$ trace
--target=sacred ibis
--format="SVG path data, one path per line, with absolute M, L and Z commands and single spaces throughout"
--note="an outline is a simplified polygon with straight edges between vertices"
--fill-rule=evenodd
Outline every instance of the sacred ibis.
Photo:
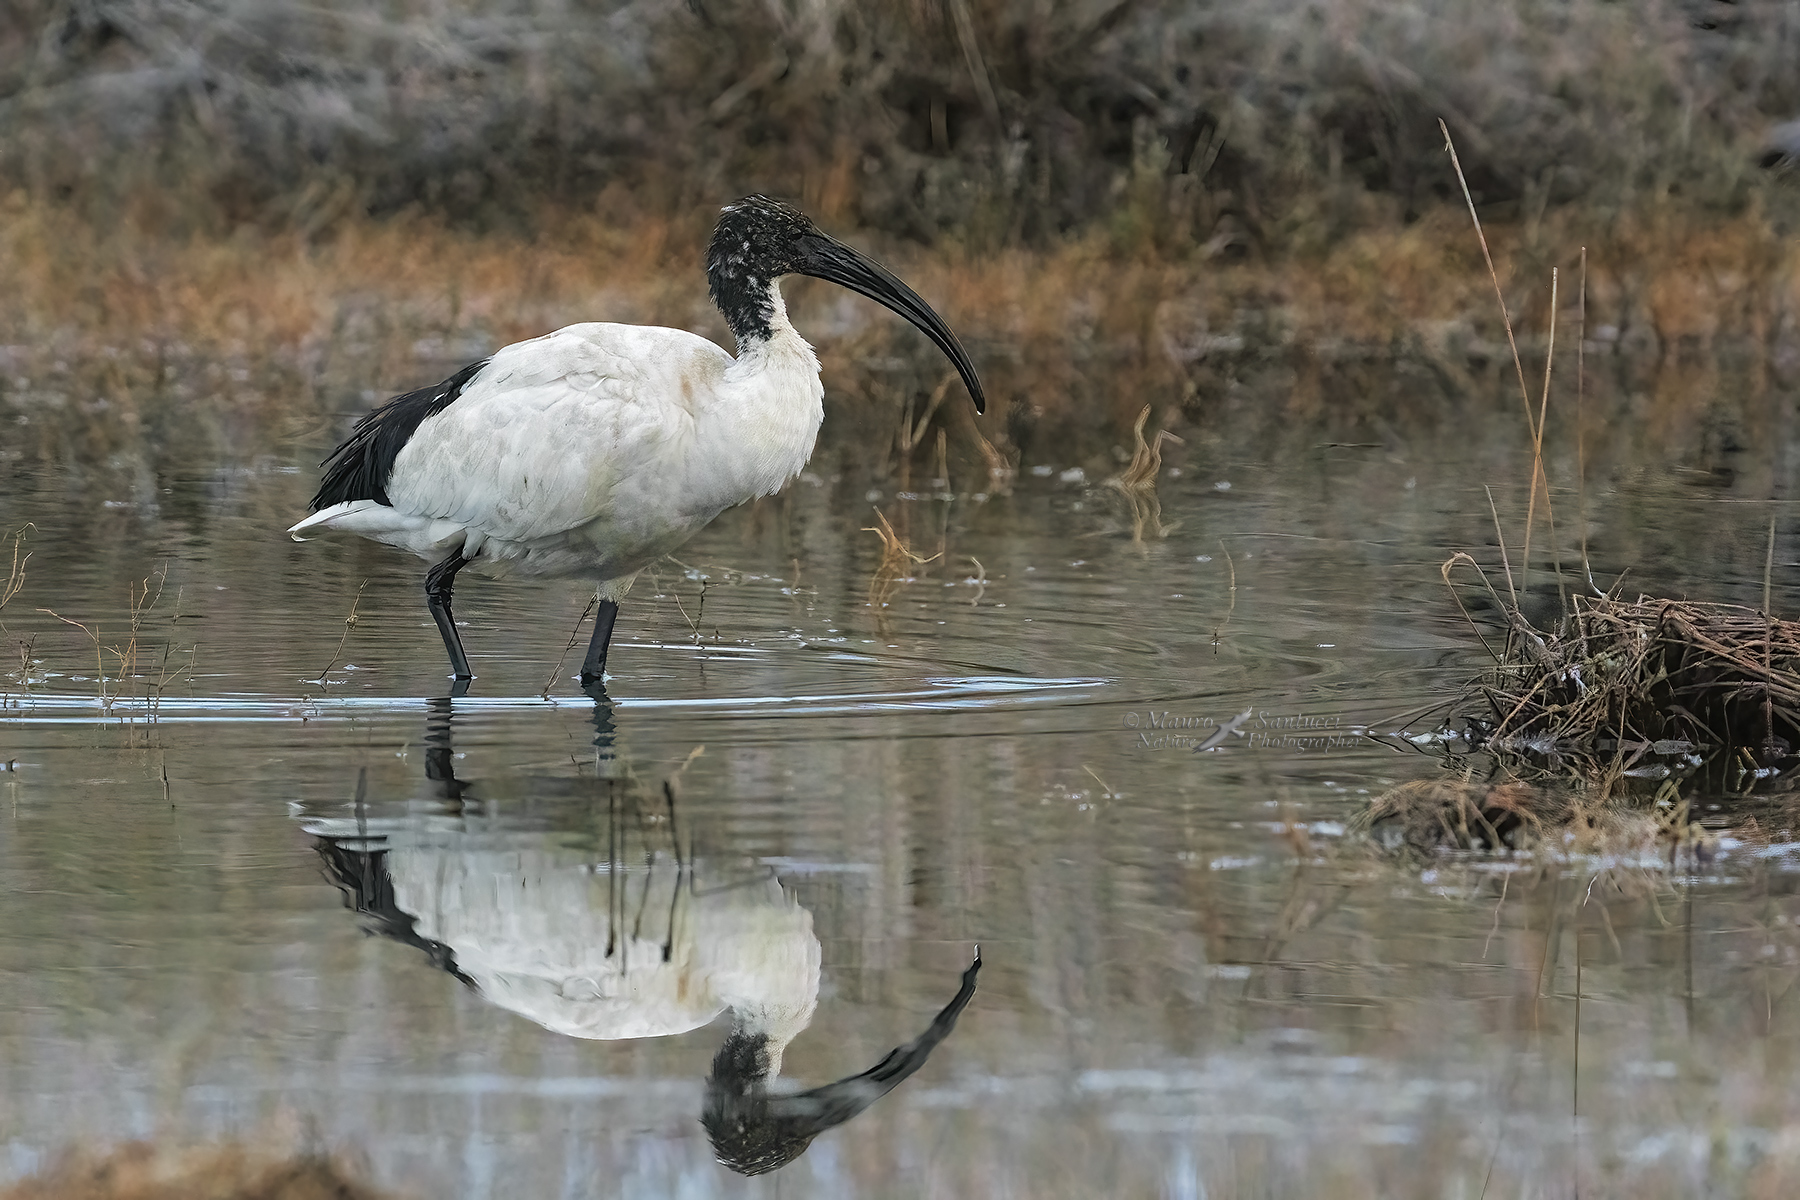
M 288 530 L 298 540 L 325 530 L 353 533 L 409 551 L 432 563 L 425 579 L 426 600 L 459 681 L 473 678 L 450 608 L 454 579 L 465 566 L 495 576 L 582 577 L 598 582 L 598 612 L 580 676 L 585 687 L 600 683 L 619 603 L 640 571 L 685 542 L 725 509 L 781 489 L 809 460 L 823 415 L 819 362 L 787 317 L 778 279 L 793 273 L 829 280 L 877 301 L 914 323 L 951 359 L 979 413 L 985 404 L 977 372 L 951 328 L 912 289 L 874 261 L 826 234 L 800 211 L 758 194 L 724 207 L 705 257 L 710 293 L 735 338 L 737 356 L 686 330 L 607 323 L 581 323 L 501 349 L 436 385 L 396 397 L 363 417 L 329 457 L 308 517 Z

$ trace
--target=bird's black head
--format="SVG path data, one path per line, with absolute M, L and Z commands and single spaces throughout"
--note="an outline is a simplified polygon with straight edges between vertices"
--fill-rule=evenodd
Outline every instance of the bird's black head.
M 871 259 L 825 234 L 797 209 L 765 196 L 753 195 L 724 207 L 709 245 L 706 264 L 711 295 L 740 345 L 770 338 L 774 310 L 772 283 L 785 274 L 803 274 L 835 282 L 878 302 L 908 319 L 945 352 L 964 380 L 978 413 L 984 410 L 984 397 L 978 376 L 956 336 L 938 314 L 908 286 Z
M 796 273 L 800 238 L 823 235 L 805 215 L 778 200 L 754 194 L 724 208 L 714 231 L 707 253 L 707 269 L 711 298 L 725 316 L 738 342 L 768 338 L 773 312 L 769 285 L 782 275 Z

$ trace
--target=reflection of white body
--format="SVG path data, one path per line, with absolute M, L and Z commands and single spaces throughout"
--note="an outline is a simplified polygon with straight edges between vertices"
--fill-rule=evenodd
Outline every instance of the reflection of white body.
M 460 843 L 411 843 L 398 837 L 382 845 L 395 907 L 413 918 L 416 935 L 448 947 L 459 970 L 492 1002 L 560 1034 L 604 1040 L 672 1035 L 699 1028 L 729 1008 L 739 1029 L 768 1036 L 772 1071 L 779 1068 L 781 1052 L 813 1015 L 820 981 L 821 953 L 809 912 L 795 903 L 771 874 L 726 881 L 708 878 L 704 865 L 683 873 L 670 855 L 656 854 L 649 865 L 618 868 L 616 874 L 539 844 L 476 848 Z M 340 821 L 311 823 L 315 835 L 343 837 Z
M 619 823 L 609 806 L 609 867 L 580 860 L 545 834 L 472 834 L 439 816 L 420 823 L 375 819 L 308 821 L 328 876 L 378 933 L 415 948 L 491 1001 L 561 1034 L 598 1040 L 662 1036 L 693 1030 L 730 1008 L 734 1024 L 713 1059 L 701 1120 L 721 1164 L 750 1176 L 778 1169 L 802 1154 L 816 1136 L 856 1116 L 923 1066 L 974 995 L 980 952 L 965 972 L 958 993 L 919 1037 L 891 1051 L 869 1070 L 808 1091 L 770 1091 L 786 1046 L 808 1023 L 816 1006 L 822 955 L 809 916 L 767 871 L 731 879 L 643 844 L 654 827 L 636 819 Z

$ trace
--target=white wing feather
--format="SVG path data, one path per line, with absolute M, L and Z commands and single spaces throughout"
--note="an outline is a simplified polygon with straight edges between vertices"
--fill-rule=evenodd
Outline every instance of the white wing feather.
M 672 329 L 593 323 L 573 326 L 501 349 L 454 403 L 423 422 L 396 459 L 387 487 L 394 508 L 417 516 L 451 521 L 473 532 L 505 542 L 526 543 L 565 533 L 614 515 L 627 516 L 645 499 L 666 498 L 669 468 L 694 436 L 694 397 L 712 391 L 732 360 L 721 348 L 698 336 Z
M 773 336 L 736 360 L 707 339 L 675 329 L 602 323 L 578 324 L 499 350 L 444 409 L 423 419 L 396 456 L 385 483 L 389 505 L 363 499 L 330 506 L 292 528 L 295 537 L 329 529 L 360 534 L 436 561 L 457 547 L 482 572 L 624 580 L 677 547 L 726 508 L 777 490 L 800 471 L 811 452 L 822 415 L 818 361 L 777 304 Z

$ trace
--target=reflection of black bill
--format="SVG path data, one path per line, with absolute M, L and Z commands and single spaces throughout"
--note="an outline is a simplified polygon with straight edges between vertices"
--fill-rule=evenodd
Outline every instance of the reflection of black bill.
M 720 1162 L 740 1174 L 757 1175 L 776 1170 L 797 1158 L 817 1135 L 856 1116 L 924 1065 L 933 1050 L 949 1035 L 974 994 L 982 961 L 977 947 L 972 964 L 964 971 L 959 991 L 918 1038 L 893 1050 L 870 1070 L 808 1092 L 773 1097 L 766 1092 L 767 1060 L 761 1045 L 766 1039 L 734 1033 L 715 1058 L 702 1119 Z

